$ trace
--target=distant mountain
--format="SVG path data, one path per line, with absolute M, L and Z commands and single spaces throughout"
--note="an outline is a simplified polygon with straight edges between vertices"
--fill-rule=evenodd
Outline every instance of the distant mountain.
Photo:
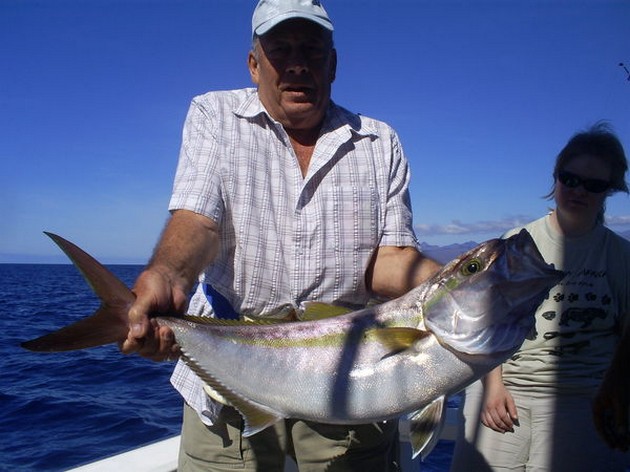
M 438 246 L 432 245 L 422 242 L 420 246 L 422 251 L 430 257 L 441 263 L 446 263 L 479 244 L 473 241 L 469 241 L 462 243 L 458 243 L 445 246 Z
M 452 260 L 463 253 L 478 245 L 479 243 L 472 241 L 462 243 L 458 243 L 445 246 L 439 246 L 433 245 L 423 242 L 420 243 L 420 247 L 423 252 L 434 259 L 443 264 Z M 616 233 L 618 234 L 626 239 L 630 240 L 630 230 L 618 232 Z

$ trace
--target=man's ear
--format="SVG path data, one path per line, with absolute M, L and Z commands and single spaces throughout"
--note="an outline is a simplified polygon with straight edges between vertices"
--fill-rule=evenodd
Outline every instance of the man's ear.
M 259 84 L 258 67 L 258 62 L 253 51 L 250 51 L 248 55 L 248 67 L 250 74 L 251 79 L 253 83 L 257 85 Z

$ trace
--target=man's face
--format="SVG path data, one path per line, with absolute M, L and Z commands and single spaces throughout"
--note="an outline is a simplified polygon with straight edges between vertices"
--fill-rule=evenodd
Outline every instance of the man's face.
M 290 20 L 281 23 L 260 38 L 254 52 L 249 54 L 248 63 L 252 80 L 258 87 L 259 96 L 263 104 L 274 119 L 278 120 L 285 128 L 305 130 L 317 128 L 323 119 L 329 103 L 331 87 L 335 77 L 336 65 L 336 53 L 332 46 L 330 37 L 318 24 L 305 20 Z

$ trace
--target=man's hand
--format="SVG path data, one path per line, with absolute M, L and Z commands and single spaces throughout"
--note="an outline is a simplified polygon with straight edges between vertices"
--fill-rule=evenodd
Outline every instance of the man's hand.
M 149 268 L 140 274 L 132 290 L 136 296 L 136 301 L 131 307 L 129 313 L 129 333 L 127 339 L 119 346 L 121 351 L 126 354 L 136 353 L 142 356 L 156 361 L 167 360 L 178 357 L 179 346 L 175 344 L 173 332 L 167 326 L 159 326 L 159 321 L 149 316 L 153 314 L 180 314 L 185 311 L 187 303 L 186 294 L 180 289 L 172 285 L 171 279 L 159 270 Z

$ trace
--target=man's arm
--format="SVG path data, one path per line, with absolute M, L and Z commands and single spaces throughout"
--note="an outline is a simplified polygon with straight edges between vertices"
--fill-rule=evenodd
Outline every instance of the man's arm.
M 155 321 L 148 317 L 152 314 L 182 313 L 187 309 L 188 295 L 202 270 L 215 259 L 219 246 L 218 225 L 207 217 L 185 210 L 177 210 L 173 214 L 166 226 L 148 265 L 135 282 L 133 289 L 136 299 L 129 312 L 129 333 L 127 339 L 119 347 L 124 354 L 135 353 L 156 360 L 162 360 L 177 352 L 172 331 L 166 327 L 159 327 Z
M 369 290 L 382 297 L 393 298 L 403 295 L 426 280 L 441 268 L 440 264 L 424 255 L 413 247 L 382 246 L 377 248 L 366 273 L 366 282 Z

